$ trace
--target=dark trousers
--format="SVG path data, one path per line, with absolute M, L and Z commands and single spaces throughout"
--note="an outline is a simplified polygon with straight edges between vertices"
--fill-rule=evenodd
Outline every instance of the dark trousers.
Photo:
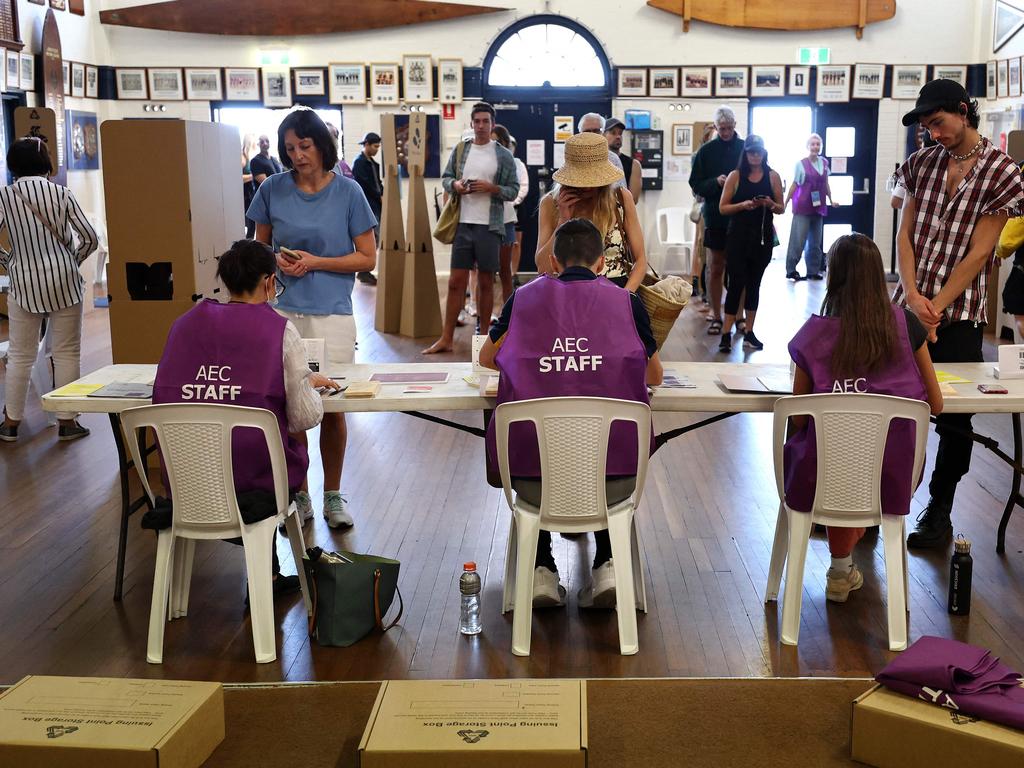
M 973 414 L 940 414 L 936 419 L 936 433 L 940 438 L 933 472 L 929 485 L 929 493 L 934 500 L 951 506 L 956 487 L 960 480 L 969 470 L 973 443 L 971 439 L 955 430 L 971 431 Z M 982 343 L 984 326 L 970 321 L 957 321 L 939 329 L 937 342 L 929 344 L 929 351 L 932 361 L 937 365 L 948 362 L 983 362 Z
M 773 248 L 771 232 L 766 235 L 758 228 L 730 227 L 728 235 L 726 253 L 727 292 L 724 309 L 726 315 L 736 315 L 740 307 L 740 300 L 745 291 L 744 308 L 749 311 L 757 311 L 759 304 L 759 295 L 762 278 L 771 258 Z

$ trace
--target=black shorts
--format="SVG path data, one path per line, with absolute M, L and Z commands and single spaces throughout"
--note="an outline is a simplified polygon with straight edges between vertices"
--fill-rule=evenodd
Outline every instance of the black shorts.
M 727 228 L 723 227 L 708 228 L 706 227 L 704 231 L 704 248 L 716 251 L 723 251 L 726 249 L 727 235 Z
M 465 224 L 459 223 L 451 250 L 451 269 L 469 269 L 477 268 L 484 272 L 498 272 L 500 264 L 500 250 L 502 238 L 491 231 L 487 224 Z
M 1004 311 L 1014 315 L 1024 315 L 1024 266 L 1015 264 L 1011 270 L 1004 287 L 1002 295 Z

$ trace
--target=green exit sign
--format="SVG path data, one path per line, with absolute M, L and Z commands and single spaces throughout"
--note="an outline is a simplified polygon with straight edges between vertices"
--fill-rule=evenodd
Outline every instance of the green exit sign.
M 797 60 L 799 64 L 806 65 L 824 65 L 830 63 L 830 48 L 820 48 L 804 47 L 798 49 L 798 53 Z

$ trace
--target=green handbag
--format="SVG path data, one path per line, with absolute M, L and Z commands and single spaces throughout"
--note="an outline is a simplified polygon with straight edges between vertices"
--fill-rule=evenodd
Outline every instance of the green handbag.
M 399 561 L 376 556 L 345 552 L 337 552 L 327 556 L 318 546 L 307 550 L 303 563 L 306 571 L 313 611 L 309 621 L 309 633 L 321 646 L 350 646 L 367 635 L 377 626 L 382 632 L 394 627 L 402 616 L 404 605 L 397 585 L 400 566 Z M 393 621 L 386 625 L 383 620 L 397 594 L 400 607 Z

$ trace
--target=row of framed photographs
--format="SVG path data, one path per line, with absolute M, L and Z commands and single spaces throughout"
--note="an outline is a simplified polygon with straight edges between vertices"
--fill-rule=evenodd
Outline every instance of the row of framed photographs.
M 98 89 L 99 69 L 95 66 L 63 59 L 62 63 L 63 71 L 63 95 L 79 98 L 98 98 Z
M 0 49 L 3 53 L 4 66 L 0 76 L 0 90 L 6 91 L 11 90 L 33 90 L 35 86 L 35 61 L 32 54 L 12 50 Z
M 617 96 L 685 97 L 725 97 L 809 95 L 812 67 L 802 66 L 770 65 L 769 66 L 671 67 L 619 68 Z M 852 98 L 881 99 L 884 93 L 887 64 L 857 64 L 852 65 L 821 65 L 814 67 L 817 85 L 816 97 L 819 102 L 845 102 Z M 928 65 L 892 65 L 892 99 L 916 98 L 919 90 L 927 81 Z M 933 65 L 931 77 L 953 79 L 966 86 L 967 67 L 962 65 Z
M 1018 57 L 986 62 L 986 98 L 993 99 L 1012 97 L 1020 97 L 1022 93 L 1022 59 Z
M 404 56 L 401 68 L 397 63 L 332 63 L 326 67 L 290 68 L 116 68 L 117 99 L 138 100 L 196 100 L 261 101 L 267 106 L 291 107 L 293 96 L 327 96 L 330 103 L 340 104 L 366 102 L 368 92 L 371 104 L 396 105 L 403 101 L 410 103 L 428 103 L 434 101 L 433 62 L 431 55 Z M 462 59 L 440 59 L 438 63 L 438 97 L 441 103 L 462 103 Z M 399 91 L 400 74 L 404 92 Z

